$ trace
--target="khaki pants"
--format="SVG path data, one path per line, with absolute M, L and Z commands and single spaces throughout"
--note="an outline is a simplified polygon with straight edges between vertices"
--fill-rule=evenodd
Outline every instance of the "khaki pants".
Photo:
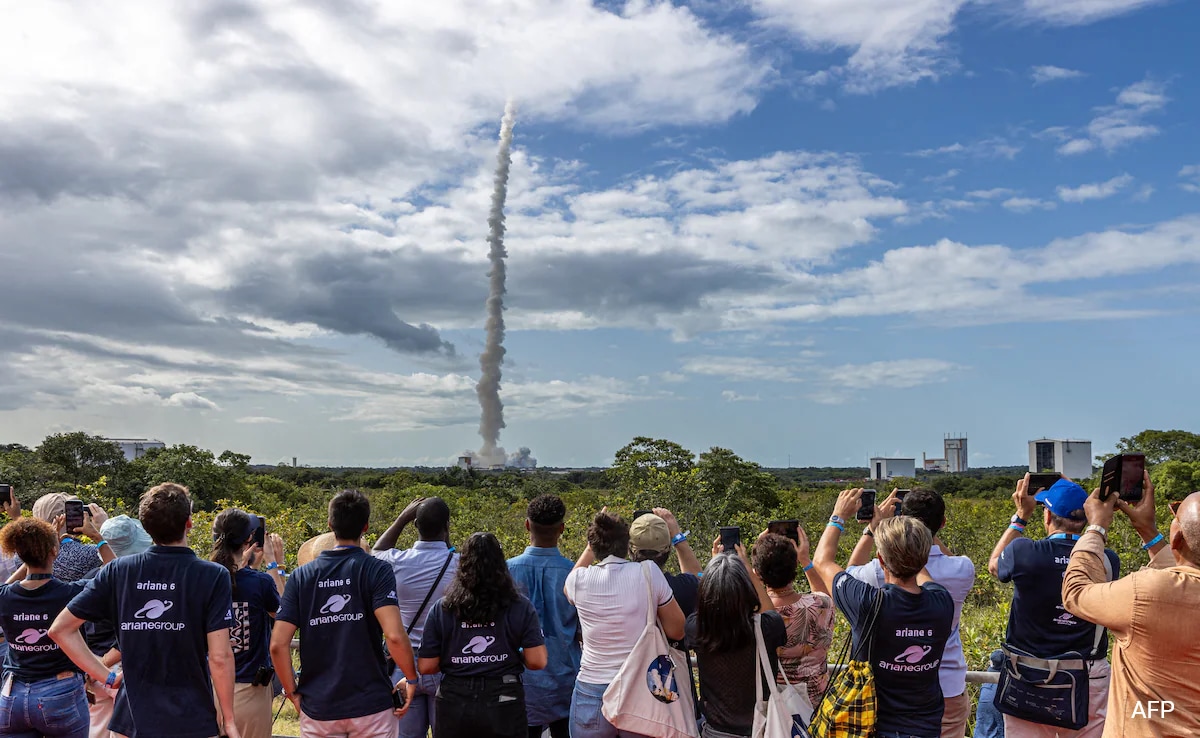
M 272 689 L 270 685 L 258 686 L 237 682 L 234 693 L 234 708 L 235 724 L 243 738 L 271 738 L 273 718 L 272 705 Z
M 1111 671 L 1110 666 L 1107 660 L 1094 661 L 1089 671 L 1089 722 L 1085 727 L 1078 730 L 1071 730 L 1035 723 L 1004 715 L 1005 738 L 1101 738 L 1104 731 Z
M 89 705 L 89 717 L 90 721 L 89 738 L 110 738 L 115 735 L 107 729 L 112 717 L 114 704 L 112 694 L 101 684 L 88 678 L 89 689 L 94 697 L 94 704 Z
M 972 703 L 965 691 L 962 695 L 944 699 L 944 712 L 941 724 L 941 738 L 964 738 L 972 708 Z
M 388 709 L 371 715 L 332 721 L 321 721 L 310 718 L 301 709 L 300 722 L 301 738 L 396 738 L 398 734 L 398 722 L 392 709 Z

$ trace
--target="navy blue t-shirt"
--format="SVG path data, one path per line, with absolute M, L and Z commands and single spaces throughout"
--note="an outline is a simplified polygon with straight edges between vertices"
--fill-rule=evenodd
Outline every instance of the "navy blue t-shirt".
M 1096 632 L 1095 625 L 1073 615 L 1065 610 L 1062 603 L 1062 582 L 1076 537 L 1058 533 L 1055 537 L 1034 541 L 1024 538 L 1016 538 L 1003 550 L 998 563 L 998 577 L 1001 582 L 1013 582 L 1014 588 L 1006 640 L 1014 647 L 1038 657 L 1048 658 L 1076 651 L 1086 657 L 1091 656 Z M 1113 551 L 1106 550 L 1115 578 L 1120 576 L 1119 559 Z M 1106 631 L 1096 652 L 1101 657 L 1107 654 L 1108 643 Z
M 62 672 L 79 670 L 48 635 L 48 629 L 56 617 L 83 588 L 84 584 L 63 582 L 52 578 L 36 589 L 27 589 L 19 583 L 0 585 L 0 624 L 9 647 L 4 664 L 4 673 L 12 673 L 19 679 L 29 682 L 50 678 Z
M 77 617 L 90 621 L 115 622 L 122 655 L 123 683 L 115 701 L 110 731 L 139 738 L 206 738 L 219 734 L 208 662 L 207 634 L 231 627 L 231 584 L 228 570 L 217 564 L 199 559 L 189 547 L 155 545 L 142 554 L 121 557 L 104 566 L 67 608 Z
M 270 664 L 269 643 L 273 618 L 269 615 L 278 611 L 280 604 L 280 598 L 273 578 L 268 574 L 248 568 L 237 571 L 233 599 L 233 623 L 230 633 L 231 643 L 236 665 L 236 682 L 249 684 L 253 682 L 259 667 Z
M 475 624 L 462 622 L 458 616 L 443 606 L 444 600 L 439 600 L 431 609 L 425 623 L 422 641 L 418 654 L 422 658 L 440 658 L 440 671 L 447 676 L 476 677 L 489 677 L 524 673 L 524 664 L 520 650 L 542 646 L 545 642 L 536 611 L 530 601 L 523 596 L 519 596 L 492 622 Z
M 890 583 L 880 590 L 841 571 L 834 578 L 833 597 L 836 605 L 852 624 L 853 650 L 857 650 L 874 608 L 877 595 L 882 590 L 883 598 L 875 624 L 873 643 L 867 642 L 858 657 L 871 663 L 877 694 L 877 731 L 898 733 L 923 738 L 940 738 L 944 704 L 938 671 L 946 642 L 952 632 L 954 605 L 951 595 L 943 586 L 933 583 L 923 584 L 921 594 L 912 593 Z
M 324 721 L 348 719 L 378 713 L 392 708 L 391 683 L 385 667 L 382 630 L 373 611 L 386 606 L 398 606 L 395 577 L 390 566 L 355 546 L 324 551 L 313 561 L 296 569 L 287 582 L 277 620 L 297 625 L 300 642 L 301 679 L 296 692 L 302 696 L 301 709 L 311 718 Z

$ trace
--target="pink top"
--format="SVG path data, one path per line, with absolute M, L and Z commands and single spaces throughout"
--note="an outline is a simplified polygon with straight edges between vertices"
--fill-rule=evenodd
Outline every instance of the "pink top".
M 827 685 L 827 654 L 832 641 L 835 610 L 831 596 L 819 593 L 806 593 L 793 603 L 777 608 L 786 625 L 787 638 L 784 646 L 777 650 L 780 669 L 786 673 L 788 681 L 795 685 L 805 684 L 813 705 L 817 704 Z M 783 684 L 783 676 L 776 674 L 777 683 Z

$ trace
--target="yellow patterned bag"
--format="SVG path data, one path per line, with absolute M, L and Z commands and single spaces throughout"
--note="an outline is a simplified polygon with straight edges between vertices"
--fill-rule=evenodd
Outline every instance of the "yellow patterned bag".
M 876 596 L 873 610 L 867 626 L 857 648 L 849 661 L 845 661 L 852 639 L 848 638 L 840 656 L 838 670 L 830 679 L 822 699 L 816 709 L 809 729 L 812 738 L 870 738 L 875 734 L 876 714 L 876 694 L 873 674 L 869 660 L 875 625 L 882 602 L 883 593 L 881 589 Z M 867 651 L 868 661 L 856 660 L 865 646 Z

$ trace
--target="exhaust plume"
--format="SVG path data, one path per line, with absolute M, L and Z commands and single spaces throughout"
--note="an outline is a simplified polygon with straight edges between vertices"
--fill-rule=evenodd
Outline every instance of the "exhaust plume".
M 505 353 L 503 342 L 505 332 L 503 298 L 506 291 L 506 250 L 504 245 L 505 223 L 504 209 L 511 159 L 511 147 L 516 108 L 511 99 L 506 105 L 501 125 L 493 192 L 488 220 L 489 230 L 489 295 L 487 300 L 486 343 L 480 358 L 481 378 L 476 387 L 481 407 L 480 435 L 484 441 L 478 455 L 492 463 L 504 464 L 507 459 L 503 448 L 498 446 L 500 431 L 505 427 L 502 402 L 499 395 L 502 373 L 501 368 Z

